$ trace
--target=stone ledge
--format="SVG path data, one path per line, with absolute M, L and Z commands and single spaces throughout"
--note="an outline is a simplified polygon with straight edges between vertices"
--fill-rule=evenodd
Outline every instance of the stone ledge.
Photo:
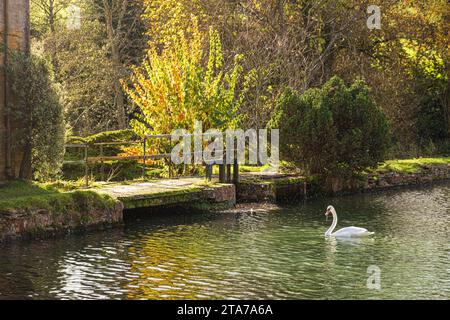
M 237 199 L 238 203 L 260 202 L 265 203 L 288 202 L 306 198 L 306 194 L 305 187 L 307 189 L 304 176 L 289 175 L 281 177 L 270 177 L 259 179 L 248 180 L 238 184 L 237 187 Z
M 0 242 L 16 239 L 25 238 L 45 238 L 53 235 L 70 233 L 74 230 L 87 229 L 102 229 L 114 225 L 121 224 L 123 220 L 123 204 L 118 201 L 113 208 L 101 209 L 92 209 L 84 212 L 80 211 L 70 211 L 62 214 L 58 214 L 45 209 L 10 210 L 0 216 Z
M 373 190 L 384 189 L 403 186 L 410 186 L 428 184 L 438 181 L 450 180 L 450 165 L 425 165 L 427 166 L 422 166 L 420 172 L 391 172 L 383 173 L 369 174 L 367 183 L 363 189 L 366 190 Z

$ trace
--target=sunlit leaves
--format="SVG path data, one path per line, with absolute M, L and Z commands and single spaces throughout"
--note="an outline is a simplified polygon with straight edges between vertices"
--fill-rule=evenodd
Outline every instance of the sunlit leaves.
M 214 127 L 221 129 L 237 125 L 240 119 L 237 112 L 241 100 L 237 94 L 237 86 L 242 70 L 239 64 L 240 56 L 236 56 L 232 70 L 224 70 L 221 40 L 217 32 L 211 28 L 207 38 L 199 31 L 196 18 L 192 17 L 191 33 L 189 37 L 179 29 L 175 35 L 170 37 L 171 45 L 159 52 L 154 48 L 149 49 L 146 58 L 140 67 L 135 67 L 129 83 L 124 83 L 124 87 L 131 101 L 138 107 L 140 112 L 131 124 L 138 134 L 143 135 L 152 133 L 161 134 L 170 133 L 175 129 L 181 128 L 193 131 L 194 121 L 202 121 L 205 129 Z M 209 50 L 203 50 L 205 40 L 209 40 Z

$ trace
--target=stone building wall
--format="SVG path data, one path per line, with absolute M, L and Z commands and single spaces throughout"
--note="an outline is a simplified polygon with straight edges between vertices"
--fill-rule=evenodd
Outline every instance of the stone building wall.
M 13 143 L 11 138 L 11 131 L 16 127 L 20 126 L 20 123 L 12 123 L 5 113 L 6 105 L 15 99 L 9 93 L 7 89 L 7 78 L 4 73 L 3 67 L 8 56 L 8 50 L 19 50 L 24 51 L 28 50 L 29 44 L 29 0 L 0 0 L 0 95 L 0 181 L 5 179 L 9 174 L 11 178 L 17 177 L 18 171 L 21 161 L 21 151 L 11 147 Z

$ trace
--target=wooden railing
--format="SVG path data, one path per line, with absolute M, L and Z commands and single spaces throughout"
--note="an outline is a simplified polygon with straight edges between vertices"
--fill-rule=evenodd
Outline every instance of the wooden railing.
M 143 164 L 142 169 L 142 177 L 146 178 L 147 164 L 147 160 L 157 160 L 168 159 L 169 171 L 169 178 L 172 178 L 172 168 L 171 153 L 152 154 L 148 153 L 149 140 L 171 140 L 172 136 L 169 134 L 163 134 L 161 135 L 149 135 L 140 140 L 119 142 L 84 143 L 78 144 L 66 144 L 66 149 L 71 148 L 80 148 L 84 150 L 84 156 L 82 160 L 68 161 L 64 161 L 64 164 L 82 164 L 84 167 L 84 175 L 85 185 L 89 187 L 89 165 L 93 163 L 101 163 L 102 180 L 104 180 L 104 163 L 107 161 L 137 161 L 142 160 Z M 219 183 L 239 183 L 239 165 L 236 153 L 234 159 L 234 165 L 226 164 L 226 153 L 224 150 L 223 155 L 223 164 L 218 164 L 219 168 Z M 104 149 L 115 146 L 124 146 L 127 145 L 142 145 L 142 155 L 120 156 L 104 156 Z M 205 175 L 207 180 L 211 182 L 213 175 L 213 165 L 204 163 L 201 165 L 205 166 Z M 99 149 L 99 156 L 89 157 L 89 148 L 95 148 Z M 191 152 L 190 155 L 195 157 L 195 152 Z M 194 135 L 185 135 L 189 137 Z M 236 150 L 231 151 L 236 152 Z

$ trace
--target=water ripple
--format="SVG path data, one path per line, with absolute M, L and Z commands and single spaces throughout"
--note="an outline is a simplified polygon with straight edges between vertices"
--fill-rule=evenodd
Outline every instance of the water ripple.
M 344 299 L 435 299 L 450 298 L 450 186 L 443 185 L 434 188 L 391 192 L 375 195 L 362 195 L 323 200 L 284 209 L 232 211 L 220 214 L 153 217 L 128 223 L 125 229 L 75 236 L 63 239 L 11 245 L 0 247 L 0 298 L 65 299 L 313 299 L 339 298 Z M 323 209 L 332 202 L 338 209 L 340 226 L 358 225 L 377 232 L 372 239 L 344 241 L 324 238 L 323 234 L 331 222 L 322 217 Z M 378 265 L 381 270 L 381 291 L 369 290 L 366 286 L 368 265 Z

